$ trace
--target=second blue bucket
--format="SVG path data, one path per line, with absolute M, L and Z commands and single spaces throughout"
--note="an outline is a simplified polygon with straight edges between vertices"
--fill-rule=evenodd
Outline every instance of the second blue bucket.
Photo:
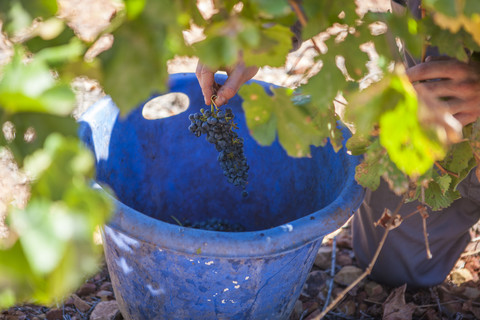
M 171 117 L 155 120 L 147 120 L 142 117 L 142 105 L 124 118 L 119 117 L 119 110 L 108 97 L 97 102 L 81 118 L 80 137 L 95 153 L 97 164 L 97 182 L 106 184 L 114 191 L 116 210 L 113 218 L 104 229 L 105 254 L 116 297 L 123 315 L 128 319 L 288 319 L 312 265 L 323 237 L 343 225 L 363 199 L 363 189 L 354 182 L 355 167 L 358 163 L 358 158 L 348 155 L 343 147 L 337 154 L 329 145 L 323 148 L 312 148 L 312 158 L 290 158 L 277 142 L 268 147 L 260 147 L 249 135 L 239 97 L 232 98 L 227 106 L 233 109 L 239 127 L 238 134 L 245 139 L 245 154 L 250 167 L 247 189 L 249 195 L 244 199 L 240 188 L 228 184 L 217 161 L 217 151 L 204 137 L 198 138 L 188 131 L 188 115 L 204 107 L 202 94 L 194 74 L 177 74 L 170 77 L 169 92 L 183 92 L 189 97 L 190 105 L 187 111 Z M 245 232 L 216 232 L 183 227 L 176 222 L 207 220 L 214 217 L 241 224 L 246 228 Z M 225 82 L 225 76 L 217 76 L 217 82 Z M 267 89 L 269 84 L 261 83 Z

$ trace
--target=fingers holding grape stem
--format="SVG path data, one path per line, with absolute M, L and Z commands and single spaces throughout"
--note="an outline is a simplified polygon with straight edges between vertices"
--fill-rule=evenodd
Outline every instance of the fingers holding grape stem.
M 200 113 L 194 113 L 189 115 L 190 124 L 189 131 L 199 137 L 203 134 L 206 134 L 206 140 L 215 145 L 216 150 L 219 152 L 217 159 L 221 168 L 229 183 L 239 186 L 243 189 L 242 194 L 245 198 L 249 193 L 245 190 L 248 178 L 248 171 L 249 167 L 244 154 L 244 140 L 232 129 L 238 129 L 237 125 L 233 122 L 235 117 L 231 108 L 220 109 L 215 102 L 216 95 L 211 95 L 211 106 L 210 110 L 200 109 Z

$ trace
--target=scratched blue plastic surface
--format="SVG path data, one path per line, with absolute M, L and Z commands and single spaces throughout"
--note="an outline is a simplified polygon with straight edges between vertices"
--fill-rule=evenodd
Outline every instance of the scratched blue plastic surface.
M 124 118 L 120 118 L 116 107 L 108 97 L 97 102 L 81 118 L 79 136 L 94 151 L 97 162 L 97 182 L 108 185 L 116 193 L 116 209 L 114 217 L 105 228 L 105 254 L 115 292 L 122 314 L 129 319 L 288 319 L 311 267 L 323 236 L 340 227 L 360 204 L 364 190 L 354 182 L 354 170 L 359 158 L 346 155 L 345 148 L 336 153 L 330 146 L 312 149 L 312 158 L 290 158 L 277 142 L 268 147 L 261 147 L 249 136 L 241 106 L 241 97 L 235 96 L 227 105 L 232 108 L 239 126 L 238 134 L 245 139 L 245 153 L 250 167 L 247 199 L 242 197 L 240 188 L 228 184 L 216 159 L 216 149 L 202 137 L 198 138 L 188 131 L 188 115 L 204 107 L 201 92 L 194 74 L 177 74 L 170 77 L 169 92 L 182 92 L 188 95 L 190 102 L 189 110 L 171 117 L 157 120 L 146 120 L 141 116 L 142 105 Z M 201 221 L 213 217 L 222 218 L 245 225 L 247 232 L 238 233 L 205 231 L 179 226 L 171 217 L 181 220 Z M 216 81 L 223 82 L 226 76 L 218 76 Z M 268 89 L 268 83 L 259 82 Z

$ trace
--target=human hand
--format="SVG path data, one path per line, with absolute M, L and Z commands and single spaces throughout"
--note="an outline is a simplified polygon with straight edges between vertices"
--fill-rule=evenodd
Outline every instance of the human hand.
M 407 74 L 419 96 L 428 106 L 432 110 L 440 110 L 445 109 L 464 126 L 475 121 L 480 115 L 480 67 L 478 64 L 461 62 L 452 58 L 440 57 L 436 58 L 428 57 L 424 63 L 421 63 L 407 69 Z
M 215 105 L 220 106 L 226 104 L 228 100 L 235 96 L 235 95 L 244 83 L 252 78 L 258 72 L 258 67 L 252 66 L 248 67 L 241 61 L 231 68 L 224 69 L 227 73 L 228 77 L 225 83 L 222 86 L 215 82 L 214 75 L 217 70 L 212 70 L 199 62 L 196 69 L 196 75 L 204 96 L 205 104 L 210 106 L 212 95 L 216 94 Z

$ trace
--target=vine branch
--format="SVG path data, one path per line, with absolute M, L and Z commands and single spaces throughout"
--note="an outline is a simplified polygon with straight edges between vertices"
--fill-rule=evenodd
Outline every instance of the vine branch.
M 371 261 L 368 266 L 362 274 L 352 283 L 341 292 L 319 315 L 311 319 L 314 320 L 320 320 L 338 304 L 350 290 L 351 290 L 360 282 L 370 274 L 377 259 L 384 245 L 386 239 L 396 220 L 393 218 L 397 216 L 400 209 L 404 203 L 406 198 L 405 194 L 397 206 L 391 218 L 387 224 L 383 235 L 375 253 Z
M 305 27 L 307 24 L 307 20 L 305 16 L 297 2 L 294 0 L 289 0 L 289 3 L 293 9 L 302 27 Z M 310 38 L 311 42 L 312 42 L 314 47 L 317 52 L 317 53 L 321 54 L 322 53 L 316 42 L 313 38 Z

